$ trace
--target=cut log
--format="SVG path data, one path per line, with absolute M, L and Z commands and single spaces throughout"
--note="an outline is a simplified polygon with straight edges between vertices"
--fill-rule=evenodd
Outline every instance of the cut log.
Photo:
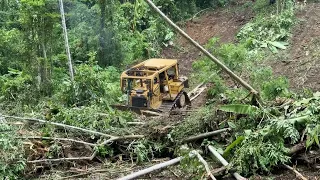
M 191 96 L 190 101 L 192 101 L 198 97 L 199 95 L 200 97 L 200 95 L 206 88 L 207 87 L 203 87 L 199 89 L 198 89 L 197 93 L 192 95 L 192 98 Z
M 183 158 L 184 157 L 177 157 L 179 158 L 172 159 L 172 160 L 161 163 L 142 170 L 128 175 L 120 178 L 117 180 L 129 180 L 134 179 L 141 176 L 145 175 L 149 173 L 166 167 L 169 166 L 179 163 Z
M 293 155 L 300 151 L 304 150 L 306 147 L 306 141 L 304 141 L 300 143 L 295 145 L 292 147 L 290 149 L 288 153 L 288 155 L 292 156 Z
M 205 138 L 215 135 L 228 131 L 232 130 L 229 128 L 225 128 L 223 129 L 222 129 L 214 131 L 201 134 L 194 136 L 189 137 L 183 140 L 182 142 L 187 142 L 194 141 L 196 140 Z

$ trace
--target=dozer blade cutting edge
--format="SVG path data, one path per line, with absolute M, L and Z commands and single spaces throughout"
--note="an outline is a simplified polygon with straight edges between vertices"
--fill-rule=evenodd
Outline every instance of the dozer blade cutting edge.
M 153 115 L 157 115 L 163 113 L 159 110 L 148 108 L 142 108 L 130 106 L 120 105 L 111 105 L 111 107 L 122 111 L 131 111 L 141 115 L 143 114 L 147 114 L 152 115 L 152 111 L 153 112 L 156 113 Z M 148 113 L 148 111 L 151 112 L 151 113 Z

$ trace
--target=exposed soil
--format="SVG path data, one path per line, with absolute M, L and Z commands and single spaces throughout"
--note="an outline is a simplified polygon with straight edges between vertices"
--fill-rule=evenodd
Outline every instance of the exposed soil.
M 291 171 L 284 169 L 277 169 L 279 170 L 275 170 L 272 175 L 268 176 L 256 176 L 251 178 L 254 180 L 263 180 L 268 178 L 266 177 L 276 180 L 290 180 L 299 179 L 295 174 L 293 171 Z M 312 169 L 308 167 L 304 166 L 298 166 L 294 168 L 306 178 L 309 180 L 318 180 L 320 176 L 320 171 L 316 169 Z
M 296 90 L 300 90 L 304 88 L 309 88 L 315 91 L 320 91 L 320 35 L 320 3 L 313 3 L 307 5 L 302 11 L 298 12 L 297 16 L 300 22 L 298 24 L 294 29 L 291 47 L 288 52 L 282 52 L 289 55 L 286 56 L 288 57 L 280 55 L 279 59 L 271 63 L 275 74 L 280 75 L 286 76 L 289 80 L 290 85 L 291 89 Z
M 209 12 L 203 15 L 199 18 L 190 20 L 191 21 L 186 22 L 183 28 L 187 34 L 201 45 L 205 45 L 211 38 L 216 37 L 220 38 L 220 42 L 223 43 L 231 42 L 235 41 L 235 35 L 241 27 L 251 19 L 253 15 L 245 11 L 232 11 L 232 6 L 231 9 L 220 9 Z M 182 75 L 190 75 L 192 68 L 192 62 L 198 59 L 201 54 L 199 50 L 194 47 L 194 46 L 181 36 L 179 36 L 174 47 L 170 46 L 163 49 L 162 56 L 164 58 L 174 58 L 178 59 L 179 63 L 180 71 Z

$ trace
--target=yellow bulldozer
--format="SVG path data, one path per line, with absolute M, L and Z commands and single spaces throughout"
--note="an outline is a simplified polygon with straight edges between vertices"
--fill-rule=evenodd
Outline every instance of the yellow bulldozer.
M 171 111 L 176 108 L 183 108 L 191 104 L 190 98 L 189 98 L 187 93 L 184 90 L 184 88 L 188 88 L 188 78 L 183 76 L 179 76 L 179 70 L 178 63 L 176 59 L 149 59 L 136 65 L 125 71 L 121 74 L 121 78 L 120 83 L 122 92 L 127 95 L 126 105 L 114 105 L 117 109 L 126 110 L 130 110 L 139 113 L 145 112 L 145 111 L 161 113 L 167 113 Z

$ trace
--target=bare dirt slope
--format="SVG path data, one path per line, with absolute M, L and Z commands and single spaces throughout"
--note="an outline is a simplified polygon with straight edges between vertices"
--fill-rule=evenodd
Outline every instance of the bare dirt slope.
M 288 77 L 291 88 L 295 90 L 299 90 L 305 88 L 310 88 L 315 91 L 320 91 L 320 3 L 313 3 L 307 5 L 302 11 L 298 12 L 297 16 L 299 20 L 298 25 L 294 29 L 293 36 L 291 44 L 291 48 L 289 50 L 287 57 L 283 56 L 282 55 L 278 61 L 273 61 L 271 65 L 276 75 L 282 75 Z
M 222 43 L 231 42 L 235 40 L 235 36 L 238 31 L 243 25 L 249 21 L 253 14 L 243 11 L 241 12 L 232 10 L 232 6 L 231 9 L 220 9 L 209 12 L 196 19 L 191 20 L 186 22 L 183 28 L 185 32 L 200 44 L 205 45 L 208 41 L 210 39 L 214 37 L 219 37 Z M 170 46 L 164 49 L 162 53 L 162 58 L 176 58 L 179 60 L 180 70 L 183 75 L 189 75 L 192 68 L 192 64 L 195 60 L 199 59 L 200 51 L 194 47 L 186 40 L 179 35 L 177 41 L 174 45 L 174 47 Z

